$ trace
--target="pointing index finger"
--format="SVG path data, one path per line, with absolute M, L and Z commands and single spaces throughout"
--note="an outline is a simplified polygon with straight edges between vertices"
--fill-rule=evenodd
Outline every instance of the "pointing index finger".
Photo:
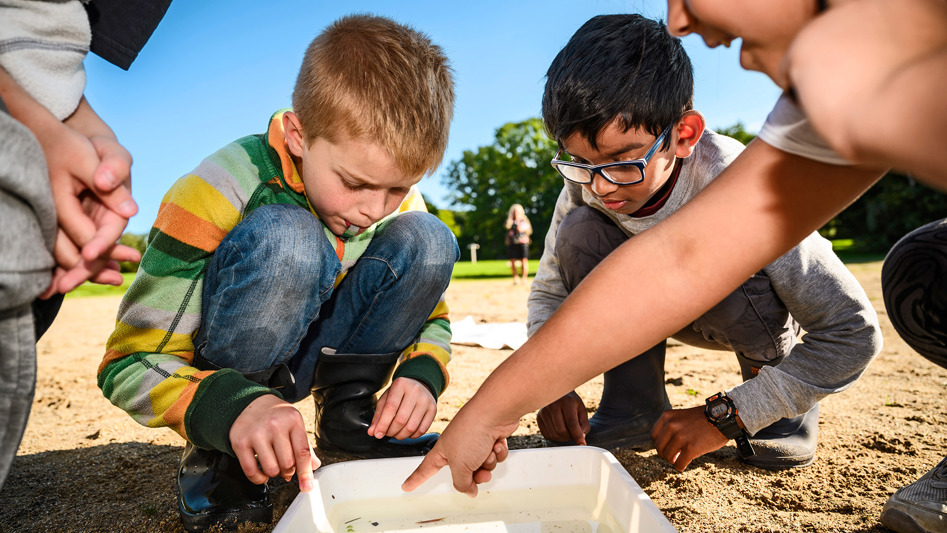
M 446 459 L 437 452 L 437 445 L 433 448 L 423 459 L 419 465 L 405 481 L 402 485 L 402 490 L 406 492 L 411 492 L 419 487 L 444 467 L 447 463 Z

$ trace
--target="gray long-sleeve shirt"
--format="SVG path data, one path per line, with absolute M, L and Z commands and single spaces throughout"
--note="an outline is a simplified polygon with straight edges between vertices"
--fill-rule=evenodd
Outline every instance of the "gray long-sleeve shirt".
M 793 249 L 762 270 L 769 278 L 774 291 L 804 331 L 802 339 L 777 366 L 763 368 L 757 377 L 741 384 L 726 392 L 734 400 L 746 429 L 752 434 L 783 417 L 792 417 L 805 412 L 827 395 L 845 390 L 857 380 L 881 349 L 882 339 L 876 313 L 862 287 L 833 252 L 829 242 L 814 232 Z M 706 130 L 690 158 L 684 159 L 678 180 L 665 205 L 653 215 L 637 218 L 611 212 L 579 185 L 567 181 L 560 195 L 544 245 L 545 249 L 528 299 L 528 334 L 533 335 L 569 295 L 560 274 L 555 242 L 558 226 L 570 211 L 586 204 L 605 214 L 631 238 L 667 217 L 691 199 L 717 176 L 744 148 L 738 141 Z

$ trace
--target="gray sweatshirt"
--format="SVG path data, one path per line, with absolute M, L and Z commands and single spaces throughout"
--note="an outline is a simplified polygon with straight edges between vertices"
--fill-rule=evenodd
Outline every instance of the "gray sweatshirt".
M 39 1 L 35 0 L 0 0 L 0 64 L 22 88 L 60 120 L 64 119 L 74 112 L 83 94 L 86 80 L 83 61 L 91 43 L 91 31 L 88 16 L 80 0 Z
M 758 376 L 726 392 L 732 397 L 749 434 L 753 434 L 782 418 L 796 416 L 807 411 L 827 395 L 845 390 L 857 380 L 881 349 L 882 338 L 876 313 L 862 287 L 831 249 L 831 243 L 814 232 L 794 248 L 763 269 L 777 295 L 804 331 L 802 339 L 778 365 L 763 368 Z M 567 181 L 557 202 L 550 228 L 545 238 L 544 251 L 528 300 L 528 334 L 533 335 L 568 296 L 560 274 L 555 242 L 558 225 L 570 211 L 583 205 L 589 205 L 605 214 L 630 237 L 639 233 L 666 218 L 690 200 L 732 162 L 743 149 L 743 145 L 731 138 L 706 130 L 691 156 L 683 160 L 678 180 L 665 205 L 653 215 L 637 218 L 611 212 L 579 185 Z

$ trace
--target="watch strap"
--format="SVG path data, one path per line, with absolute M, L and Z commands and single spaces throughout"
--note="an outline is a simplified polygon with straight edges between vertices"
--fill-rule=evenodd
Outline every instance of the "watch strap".
M 755 451 L 749 440 L 747 433 L 742 429 L 740 429 L 741 435 L 740 435 L 734 439 L 740 456 L 745 459 L 755 455 Z
M 705 408 L 705 412 L 708 419 L 726 438 L 734 440 L 737 446 L 738 451 L 743 459 L 756 455 L 755 451 L 749 441 L 749 437 L 746 431 L 740 427 L 736 418 L 737 410 L 731 399 L 721 392 L 707 399 L 707 403 L 718 402 L 725 402 L 730 408 L 730 414 L 724 418 L 712 418 Z

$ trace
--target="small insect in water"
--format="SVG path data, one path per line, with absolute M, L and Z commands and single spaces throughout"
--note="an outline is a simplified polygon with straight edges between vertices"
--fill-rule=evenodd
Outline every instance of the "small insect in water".
M 423 524 L 434 523 L 439 522 L 446 519 L 448 517 L 442 517 L 440 518 L 432 519 L 421 521 L 415 522 L 418 524 Z

